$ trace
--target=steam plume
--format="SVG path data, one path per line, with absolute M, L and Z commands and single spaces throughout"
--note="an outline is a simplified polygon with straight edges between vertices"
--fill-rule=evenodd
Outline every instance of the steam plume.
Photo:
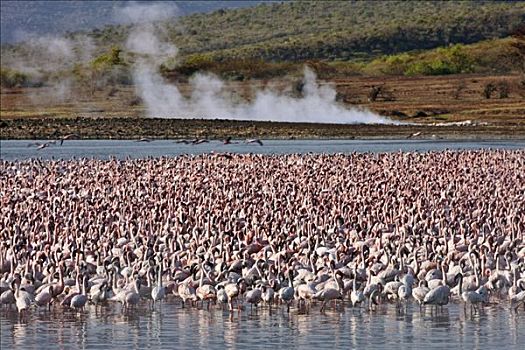
M 369 111 L 346 108 L 335 102 L 336 92 L 331 86 L 318 86 L 315 74 L 305 66 L 304 75 L 304 97 L 294 98 L 268 90 L 257 91 L 252 102 L 235 103 L 226 95 L 223 82 L 211 74 L 196 74 L 190 81 L 193 91 L 190 98 L 183 97 L 176 85 L 167 83 L 157 71 L 158 64 L 167 59 L 176 55 L 178 49 L 163 39 L 165 35 L 158 23 L 173 17 L 177 13 L 172 6 L 166 8 L 162 2 L 149 5 L 133 4 L 120 10 L 118 14 L 125 17 L 134 26 L 129 35 L 126 45 L 127 49 L 137 54 L 138 58 L 134 66 L 133 76 L 137 91 L 145 103 L 148 117 L 208 118 L 308 122 L 351 123 L 395 123 Z

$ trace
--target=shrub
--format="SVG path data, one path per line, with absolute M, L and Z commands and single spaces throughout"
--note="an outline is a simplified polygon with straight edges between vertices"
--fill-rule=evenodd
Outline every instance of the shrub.
M 509 97 L 510 89 L 510 85 L 507 81 L 503 80 L 504 81 L 500 81 L 497 85 L 497 90 L 499 93 L 499 97 L 500 99 L 507 98 Z
M 127 64 L 121 59 L 120 55 L 122 51 L 120 48 L 115 46 L 110 49 L 110 51 L 95 58 L 91 63 L 92 66 L 95 70 L 102 71 L 110 69 L 115 66 L 126 66 Z
M 182 75 L 189 76 L 193 74 L 198 71 L 208 71 L 216 65 L 216 63 L 212 56 L 207 54 L 195 54 L 187 57 L 173 70 L 174 72 Z M 161 67 L 161 72 L 164 73 L 171 70 L 164 63 Z
M 492 95 L 497 89 L 496 85 L 492 82 L 488 82 L 490 83 L 486 83 L 483 90 L 483 95 L 486 99 L 490 99 L 492 96 Z
M 23 87 L 28 86 L 29 81 L 29 77 L 25 74 L 8 68 L 0 68 L 0 83 L 2 87 L 7 88 Z
M 299 65 L 288 62 L 267 62 L 257 59 L 235 59 L 221 60 L 215 59 L 210 55 L 197 54 L 186 57 L 177 65 L 173 68 L 169 68 L 168 64 L 163 64 L 160 69 L 163 76 L 170 78 L 177 78 L 190 76 L 197 72 L 208 72 L 213 73 L 225 79 L 238 81 L 242 81 L 248 79 L 263 79 L 286 75 L 294 72 L 298 70 Z M 334 69 L 325 64 L 325 70 Z

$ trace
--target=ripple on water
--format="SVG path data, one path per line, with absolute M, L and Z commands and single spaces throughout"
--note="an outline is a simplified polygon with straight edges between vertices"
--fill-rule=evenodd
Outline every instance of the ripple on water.
M 505 304 L 487 305 L 481 313 L 465 314 L 462 306 L 455 304 L 448 305 L 441 311 L 431 313 L 430 308 L 421 313 L 417 305 L 409 305 L 406 310 L 398 311 L 394 305 L 383 305 L 375 312 L 348 307 L 328 310 L 322 315 L 318 308 L 312 308 L 308 314 L 300 313 L 294 307 L 288 315 L 284 309 L 273 309 L 271 314 L 266 307 L 252 313 L 248 308 L 240 314 L 236 313 L 231 318 L 228 311 L 218 310 L 181 309 L 180 303 L 170 299 L 152 311 L 146 303 L 133 312 L 125 312 L 116 304 L 95 311 L 94 306 L 81 313 L 65 310 L 34 310 L 24 320 L 14 311 L 2 310 L 0 314 L 1 349 L 107 349 L 110 343 L 112 348 L 189 349 L 230 349 L 286 348 L 315 349 L 351 348 L 384 349 L 416 348 L 435 349 L 445 348 L 520 349 L 520 345 L 525 344 L 525 311 L 520 309 L 518 313 L 511 312 Z
M 473 140 L 469 141 L 437 140 L 264 140 L 264 146 L 243 143 L 228 145 L 224 145 L 219 142 L 212 142 L 199 145 L 191 145 L 177 144 L 170 140 L 159 140 L 148 143 L 138 143 L 131 140 L 73 140 L 65 142 L 63 146 L 54 146 L 39 150 L 34 147 L 27 147 L 28 140 L 0 140 L 0 159 L 7 160 L 21 160 L 30 158 L 57 159 L 70 159 L 74 157 L 80 157 L 106 159 L 113 157 L 124 159 L 128 157 L 135 158 L 174 156 L 185 154 L 198 154 L 214 152 L 279 154 L 299 153 L 304 154 L 309 152 L 318 153 L 384 152 L 411 151 L 437 151 L 447 149 L 525 149 L 525 141 L 520 140 L 487 141 Z

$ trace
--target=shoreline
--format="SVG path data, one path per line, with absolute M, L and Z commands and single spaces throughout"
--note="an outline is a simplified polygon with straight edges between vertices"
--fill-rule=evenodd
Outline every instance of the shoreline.
M 190 138 L 223 139 L 230 137 L 236 139 L 255 138 L 281 140 L 296 139 L 300 140 L 333 139 L 394 140 L 410 139 L 435 141 L 440 140 L 516 140 L 525 139 L 525 125 L 519 123 L 491 124 L 473 123 L 469 125 L 460 125 L 440 126 L 424 124 L 404 124 L 400 125 L 378 124 L 333 124 L 230 120 L 216 119 L 181 119 L 122 117 L 113 118 L 75 117 L 71 118 L 46 118 L 0 119 L 0 132 L 2 140 L 50 140 L 69 134 L 77 134 L 79 139 L 111 139 L 122 140 L 146 137 L 152 139 L 181 139 Z

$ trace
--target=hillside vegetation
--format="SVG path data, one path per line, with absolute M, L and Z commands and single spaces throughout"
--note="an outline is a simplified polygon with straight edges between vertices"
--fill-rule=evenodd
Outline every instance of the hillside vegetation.
M 193 15 L 182 18 L 179 24 L 171 25 L 170 38 L 179 47 L 182 54 L 208 52 L 218 59 L 249 58 L 257 57 L 266 60 L 345 59 L 366 58 L 418 49 L 428 49 L 455 43 L 472 43 L 488 39 L 506 37 L 519 25 L 525 22 L 525 2 L 433 1 L 329 1 L 313 2 L 303 1 L 259 5 L 249 8 Z
M 338 78 L 355 75 L 370 75 L 374 76 L 391 75 L 415 76 L 420 75 L 438 75 L 480 73 L 486 74 L 495 73 L 499 74 L 525 71 L 524 61 L 525 47 L 525 41 L 517 37 L 507 37 L 507 38 L 487 40 L 468 45 L 458 44 L 427 50 L 417 50 L 391 55 L 384 55 L 370 61 L 310 60 L 296 62 L 292 61 L 278 62 L 265 61 L 261 59 L 232 59 L 221 61 L 215 60 L 210 54 L 194 54 L 186 57 L 173 69 L 166 69 L 164 74 L 169 77 L 189 76 L 198 71 L 209 71 L 222 77 L 237 80 L 243 80 L 247 78 L 267 78 L 286 75 L 301 75 L 305 63 L 315 70 L 319 78 L 324 79 Z
M 465 73 L 494 73 L 503 74 L 524 71 L 524 35 L 510 37 L 525 21 L 525 2 L 417 1 L 310 1 L 304 2 L 264 3 L 249 8 L 221 10 L 206 14 L 194 14 L 165 23 L 165 38 L 178 47 L 179 54 L 158 67 L 165 77 L 171 79 L 185 79 L 198 71 L 208 71 L 230 80 L 263 79 L 301 74 L 305 63 L 311 66 L 323 80 L 353 75 L 437 75 Z M 3 87 L 33 87 L 67 78 L 69 82 L 80 89 L 93 91 L 109 86 L 133 84 L 130 70 L 133 65 L 134 54 L 125 50 L 125 43 L 130 27 L 121 25 L 91 31 L 68 34 L 68 38 L 78 46 L 71 50 L 65 50 L 63 42 L 52 42 L 57 47 L 52 58 L 43 58 L 41 53 L 46 42 L 2 46 L 2 60 L 1 81 Z M 90 53 L 88 57 L 82 53 L 87 47 Z

